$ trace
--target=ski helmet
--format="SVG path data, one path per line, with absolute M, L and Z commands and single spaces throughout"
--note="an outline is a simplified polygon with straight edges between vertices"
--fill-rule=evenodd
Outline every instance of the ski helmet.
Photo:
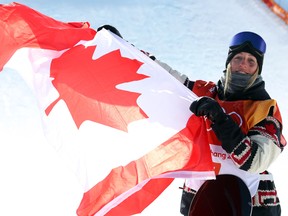
M 266 44 L 263 38 L 257 34 L 252 32 L 246 31 L 237 34 L 233 37 L 230 43 L 229 47 L 228 56 L 226 62 L 226 68 L 229 63 L 235 55 L 241 52 L 247 52 L 253 55 L 257 60 L 257 61 L 259 68 L 259 72 L 257 73 L 261 74 L 264 56 L 266 49 Z

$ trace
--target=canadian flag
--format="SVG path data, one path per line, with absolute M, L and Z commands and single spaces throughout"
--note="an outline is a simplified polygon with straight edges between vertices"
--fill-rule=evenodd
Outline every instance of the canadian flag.
M 44 130 L 47 139 L 61 157 L 67 168 L 73 171 L 83 189 L 83 198 L 77 209 L 77 215 L 131 215 L 140 213 L 160 195 L 171 183 L 176 178 L 210 179 L 215 177 L 205 126 L 200 118 L 196 118 L 188 108 L 196 96 L 161 67 L 136 48 L 124 40 L 104 29 L 98 32 L 89 27 L 89 23 L 65 23 L 46 16 L 24 5 L 12 3 L 0 5 L 0 64 L 1 72 L 17 71 L 34 93 L 38 103 Z

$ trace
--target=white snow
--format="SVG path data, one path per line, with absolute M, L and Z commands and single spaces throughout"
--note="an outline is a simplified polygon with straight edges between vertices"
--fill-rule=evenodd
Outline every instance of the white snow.
M 266 40 L 267 46 L 263 69 L 263 77 L 266 82 L 266 87 L 272 98 L 277 99 L 282 115 L 284 128 L 283 132 L 288 138 L 288 111 L 287 107 L 288 89 L 287 81 L 288 33 L 288 26 L 279 18 L 271 12 L 261 0 L 232 0 L 228 1 L 202 0 L 184 0 L 180 1 L 166 0 L 100 0 L 94 1 L 84 0 L 80 1 L 74 0 L 43 1 L 23 0 L 22 3 L 58 20 L 65 21 L 90 21 L 91 27 L 96 28 L 103 24 L 111 24 L 118 28 L 124 38 L 139 48 L 152 53 L 159 59 L 169 64 L 174 68 L 187 75 L 193 80 L 198 79 L 217 81 L 220 77 L 224 68 L 228 49 L 228 44 L 232 36 L 240 31 L 249 30 L 258 33 Z M 7 73 L 0 73 L 0 187 L 0 198 L 1 202 L 0 215 L 12 216 L 16 215 L 67 216 L 75 215 L 75 211 L 81 199 L 81 190 L 74 175 L 67 170 L 54 150 L 45 140 L 42 132 L 40 116 L 34 96 L 20 76 L 14 70 Z M 181 191 L 178 187 L 182 186 L 183 180 L 176 180 L 161 196 L 140 215 L 180 215 L 179 211 Z M 269 169 L 273 173 L 282 206 L 282 215 L 288 215 L 288 198 L 286 182 L 288 178 L 288 174 L 286 170 L 287 156 L 287 149 L 280 156 Z M 75 209 L 68 208 L 75 205 Z M 2 1 L 3 4 L 11 1 Z

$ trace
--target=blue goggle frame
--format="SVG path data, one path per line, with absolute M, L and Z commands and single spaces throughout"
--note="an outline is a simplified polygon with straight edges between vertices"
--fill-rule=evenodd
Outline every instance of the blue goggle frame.
M 266 44 L 263 38 L 257 34 L 252 32 L 247 32 L 241 32 L 235 35 L 232 39 L 229 46 L 233 51 L 233 47 L 237 49 L 237 47 L 250 42 L 250 43 L 254 49 L 256 49 L 259 53 L 263 55 L 266 51 Z

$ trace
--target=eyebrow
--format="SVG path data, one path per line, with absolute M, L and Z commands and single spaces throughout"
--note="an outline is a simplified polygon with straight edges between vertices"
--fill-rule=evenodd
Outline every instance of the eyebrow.
M 249 57 L 250 57 L 250 56 L 255 58 L 256 60 L 256 57 L 250 53 L 246 52 L 239 52 L 241 53 L 237 53 L 234 57 L 242 53 L 247 53 Z

